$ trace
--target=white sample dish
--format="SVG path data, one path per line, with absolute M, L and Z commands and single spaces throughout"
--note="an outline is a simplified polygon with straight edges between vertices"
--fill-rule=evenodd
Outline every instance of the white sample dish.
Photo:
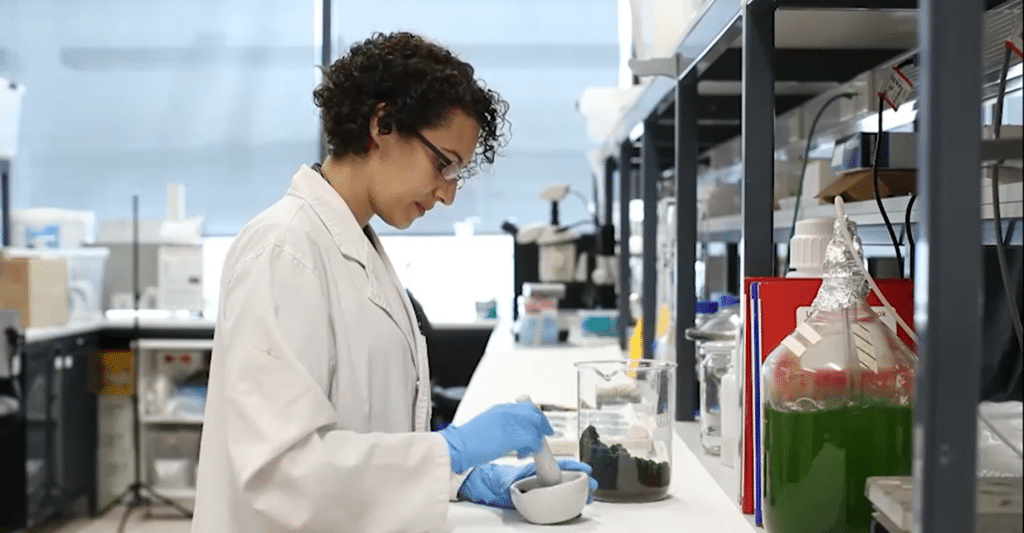
M 589 494 L 589 477 L 585 472 L 573 471 L 562 471 L 562 483 L 548 487 L 542 487 L 536 476 L 527 477 L 513 484 L 510 489 L 510 495 L 513 503 L 518 511 L 527 521 L 537 524 L 553 524 L 567 521 L 580 515 L 587 501 Z

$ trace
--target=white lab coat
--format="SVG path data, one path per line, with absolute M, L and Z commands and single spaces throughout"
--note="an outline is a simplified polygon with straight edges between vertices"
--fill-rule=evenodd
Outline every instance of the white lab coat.
M 463 476 L 452 475 L 446 440 L 429 430 L 430 388 L 425 342 L 415 323 L 412 307 L 374 233 L 369 241 L 342 198 L 317 172 L 304 165 L 295 174 L 286 195 L 243 227 L 228 255 L 224 267 L 199 465 L 193 533 L 373 532 L 423 532 L 444 527 L 448 503 Z

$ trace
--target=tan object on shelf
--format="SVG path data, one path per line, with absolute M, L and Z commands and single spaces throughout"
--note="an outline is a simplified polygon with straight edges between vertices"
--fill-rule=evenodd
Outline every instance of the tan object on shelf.
M 831 183 L 822 188 L 817 197 L 831 204 L 836 196 L 841 196 L 846 202 L 869 200 L 874 198 L 873 181 L 873 168 L 860 168 L 840 173 Z M 916 169 L 879 169 L 879 196 L 883 198 L 910 194 L 915 193 Z

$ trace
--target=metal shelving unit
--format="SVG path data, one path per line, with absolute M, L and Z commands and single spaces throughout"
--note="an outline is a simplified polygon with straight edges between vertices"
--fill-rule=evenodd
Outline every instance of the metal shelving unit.
M 990 207 L 984 207 L 979 185 L 983 156 L 1002 150 L 1020 157 L 1020 142 L 981 143 L 978 118 L 982 97 L 992 95 L 991 50 L 983 54 L 984 31 L 1004 9 L 1014 9 L 1019 19 L 1019 0 L 966 2 L 857 0 L 712 0 L 693 22 L 670 60 L 657 63 L 662 75 L 651 78 L 601 148 L 608 159 L 606 181 L 619 170 L 621 221 L 628 221 L 628 200 L 642 195 L 645 205 L 644 285 L 653 284 L 655 229 L 656 183 L 667 166 L 677 175 L 677 339 L 693 320 L 693 252 L 699 239 L 718 238 L 741 242 L 741 276 L 773 275 L 776 244 L 787 239 L 792 210 L 773 211 L 775 153 L 805 138 L 806 109 L 817 110 L 823 100 L 844 89 L 842 83 L 856 83 L 861 97 L 823 121 L 821 136 L 830 141 L 878 110 L 871 101 L 883 78 L 873 74 L 916 52 L 918 157 L 916 300 L 920 361 L 917 376 L 915 410 L 915 522 L 919 532 L 970 532 L 974 526 L 977 382 L 961 376 L 978 374 L 981 339 L 980 307 L 980 247 L 992 234 Z M 725 156 L 739 166 L 742 195 L 740 215 L 697 222 L 698 163 Z M 690 419 L 693 408 L 693 345 L 678 342 L 677 419 Z M 836 29 L 856 17 L 877 18 L 856 36 L 868 45 L 851 45 L 849 32 L 835 31 L 833 35 L 794 35 L 794 20 L 815 16 L 820 28 Z M 871 209 L 853 203 L 848 207 L 869 241 L 881 223 L 872 201 Z M 643 321 L 649 325 L 655 316 L 654 287 L 643 287 Z M 620 254 L 620 292 L 629 295 L 629 262 Z M 1019 191 L 1004 217 L 1022 220 Z M 903 213 L 907 198 L 891 198 L 884 201 L 891 211 Z M 902 24 L 905 31 L 879 37 L 881 29 Z M 629 242 L 628 224 L 621 225 L 620 242 Z M 629 317 L 628 302 L 620 298 L 622 317 Z M 650 347 L 650 332 L 644 331 L 644 347 Z M 976 141 L 963 133 L 979 130 Z M 846 70 L 832 68 L 834 63 L 848 65 Z
M 204 358 L 213 348 L 213 341 L 205 339 L 163 339 L 141 339 L 137 341 L 140 369 L 139 373 L 140 399 L 139 403 L 141 454 L 137 459 L 141 464 L 144 482 L 152 484 L 160 494 L 186 506 L 193 506 L 195 497 L 194 478 L 198 455 L 199 437 L 203 423 L 202 417 L 169 414 L 151 406 L 151 402 L 166 402 L 170 398 L 150 398 L 156 379 L 170 372 L 180 378 L 186 373 L 206 368 Z M 160 460 L 167 464 L 176 464 L 178 471 L 174 474 L 182 486 L 167 486 L 160 483 L 157 464 Z M 182 364 L 181 356 L 186 356 L 190 359 Z M 161 358 L 164 364 L 177 367 L 161 366 Z

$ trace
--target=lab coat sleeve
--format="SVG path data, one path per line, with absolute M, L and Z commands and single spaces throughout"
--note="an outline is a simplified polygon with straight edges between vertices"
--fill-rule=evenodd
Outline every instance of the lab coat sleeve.
M 393 531 L 431 531 L 444 527 L 450 493 L 451 473 L 447 442 L 435 433 L 358 433 L 337 428 L 336 413 L 325 392 L 330 385 L 327 359 L 334 341 L 325 277 L 279 246 L 272 246 L 237 266 L 225 289 L 219 334 L 226 335 L 225 351 L 216 355 L 225 359 L 226 422 L 230 467 L 236 486 L 261 522 L 259 531 L 303 532 L 354 531 L 367 533 Z

